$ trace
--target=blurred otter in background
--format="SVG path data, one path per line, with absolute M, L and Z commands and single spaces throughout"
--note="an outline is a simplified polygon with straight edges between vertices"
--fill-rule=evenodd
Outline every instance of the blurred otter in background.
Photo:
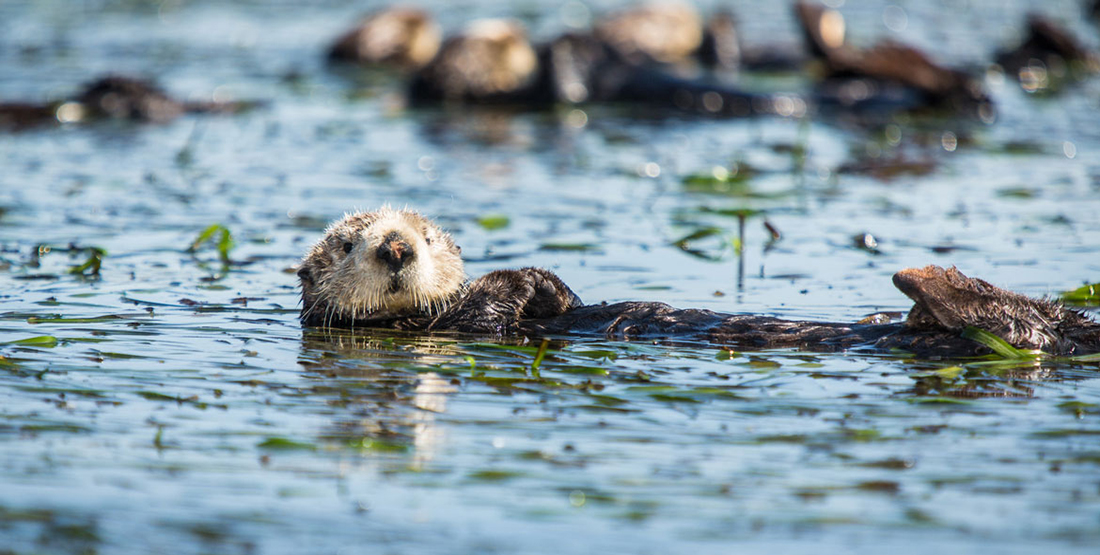
M 549 102 L 549 98 L 543 99 L 537 84 L 540 80 L 538 55 L 528 40 L 525 28 L 518 21 L 506 19 L 484 19 L 471 22 L 461 34 L 448 38 L 434 59 L 415 74 L 410 90 L 410 97 L 413 102 L 442 101 L 484 104 L 523 104 Z
M 650 61 L 666 64 L 681 64 L 695 60 L 708 68 L 726 70 L 749 69 L 790 70 L 799 68 L 807 59 L 804 55 L 792 48 L 773 44 L 765 47 L 749 48 L 742 44 L 737 20 L 730 10 L 718 9 L 704 20 L 692 5 L 684 2 L 661 2 L 657 1 L 611 13 L 597 20 L 592 34 L 613 48 L 626 59 L 639 63 Z
M 0 103 L 0 127 L 9 127 L 17 130 L 52 123 L 73 123 L 99 119 L 123 119 L 137 122 L 166 123 L 186 113 L 233 113 L 255 106 L 256 102 L 224 101 L 205 101 L 193 102 L 174 99 L 151 81 L 123 76 L 106 76 L 85 85 L 79 94 L 66 101 L 42 104 L 26 103 Z
M 835 98 L 837 102 L 849 105 L 864 102 L 869 97 L 880 96 L 884 104 L 893 95 L 899 107 L 927 107 L 953 110 L 960 113 L 970 113 L 988 119 L 992 118 L 992 103 L 979 80 L 960 70 L 945 68 L 937 64 L 918 49 L 889 40 L 883 41 L 868 49 L 860 50 L 847 43 L 845 23 L 841 13 L 821 5 L 800 0 L 795 5 L 795 12 L 811 55 L 818 61 L 824 74 L 821 86 L 823 98 Z
M 439 50 L 442 39 L 442 30 L 429 13 L 417 8 L 401 7 L 388 7 L 367 15 L 354 27 L 339 37 L 328 50 L 329 61 L 348 62 L 365 65 L 376 65 L 394 67 L 402 69 L 415 69 L 423 66 L 433 59 Z
M 704 30 L 702 17 L 692 5 L 682 2 L 653 2 L 609 14 L 597 21 L 593 30 L 593 35 L 613 48 L 627 59 L 642 56 L 661 63 L 677 63 L 696 55 L 704 41 Z
M 638 52 L 630 60 L 616 48 L 591 33 L 573 33 L 564 35 L 536 49 L 531 45 L 521 24 L 511 20 L 482 20 L 471 23 L 462 34 L 447 39 L 435 59 L 415 74 L 409 90 L 409 99 L 412 104 L 451 103 L 514 105 L 538 108 L 560 103 L 573 104 L 588 102 L 625 102 L 718 115 L 743 116 L 758 114 L 801 115 L 807 107 L 801 99 L 791 95 L 764 95 L 748 93 L 728 86 L 680 78 L 665 72 L 645 54 Z
M 1027 19 L 1027 31 L 1025 39 L 1016 47 L 999 52 L 996 57 L 996 63 L 1002 67 L 1005 73 L 1018 80 L 1028 92 L 1057 87 L 1059 82 L 1069 77 L 1095 73 L 1100 70 L 1100 61 L 1097 56 L 1078 41 L 1070 31 L 1047 17 L 1037 14 L 1030 14 Z
M 754 94 L 724 83 L 678 77 L 662 61 L 675 60 L 696 52 L 708 41 L 692 8 L 674 4 L 667 8 L 645 7 L 612 16 L 597 25 L 592 33 L 567 33 L 537 48 L 532 47 L 521 24 L 508 20 L 490 20 L 472 23 L 463 34 L 447 39 L 436 58 L 416 73 L 409 91 L 410 103 L 507 104 L 534 107 L 591 102 L 620 102 L 716 116 L 743 116 L 762 115 L 801 116 L 809 110 L 808 100 L 796 94 Z M 993 116 L 993 107 L 980 82 L 962 71 L 942 68 L 916 49 L 888 41 L 868 50 L 857 50 L 846 43 L 844 21 L 839 13 L 813 4 L 799 3 L 795 6 L 810 50 L 825 72 L 825 78 L 815 89 L 809 101 L 826 110 L 881 112 L 928 108 L 949 110 L 977 115 L 988 122 Z M 709 33 L 712 60 L 725 53 L 726 63 L 735 63 L 741 51 L 732 17 L 722 23 L 720 16 L 714 26 L 726 28 L 722 33 Z M 666 28 L 672 37 L 662 49 L 648 34 L 645 41 L 630 30 Z

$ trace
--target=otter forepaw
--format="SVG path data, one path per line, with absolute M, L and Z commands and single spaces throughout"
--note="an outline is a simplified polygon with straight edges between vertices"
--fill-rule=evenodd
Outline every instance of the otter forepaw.
M 580 300 L 554 273 L 538 268 L 525 268 L 517 270 L 502 270 L 491 272 L 472 283 L 460 300 L 449 307 L 431 324 L 430 329 L 506 335 L 512 332 L 517 322 L 523 318 L 546 318 L 560 315 L 583 304 Z

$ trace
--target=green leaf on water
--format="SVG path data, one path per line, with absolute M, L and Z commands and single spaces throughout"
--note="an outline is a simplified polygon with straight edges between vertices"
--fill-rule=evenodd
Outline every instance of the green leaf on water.
M 651 393 L 650 397 L 658 401 L 677 403 L 677 402 L 684 403 L 699 403 L 702 401 L 683 395 L 676 395 L 657 393 Z
M 279 437 L 270 437 L 256 445 L 258 448 L 270 450 L 316 450 L 315 446 L 309 443 L 299 442 Z
M 191 244 L 186 251 L 193 254 L 204 244 L 217 237 L 215 244 L 220 260 L 224 263 L 230 263 L 229 253 L 235 245 L 230 230 L 225 226 L 221 224 L 213 224 L 202 231 Z
M 1010 198 L 1029 199 L 1037 197 L 1039 192 L 1038 189 L 1023 187 L 1010 187 L 1008 188 L 1004 188 L 997 191 L 998 196 L 1006 198 Z
M 1081 287 L 1074 290 L 1063 292 L 1060 296 L 1063 301 L 1068 304 L 1080 306 L 1095 306 L 1100 305 L 1100 283 L 1093 283 Z
M 689 186 L 697 186 L 738 183 L 742 183 L 756 175 L 757 171 L 753 168 L 745 164 L 741 164 L 733 163 L 730 168 L 719 166 L 715 166 L 708 172 L 701 172 L 687 175 L 682 179 L 682 183 Z
M 538 349 L 536 356 L 532 363 L 531 368 L 532 373 L 535 377 L 539 377 L 539 368 L 547 352 L 550 343 L 548 339 L 543 339 Z
M 948 380 L 953 380 L 962 375 L 965 371 L 965 369 L 959 366 L 953 366 L 935 370 L 916 373 L 911 375 L 912 378 L 926 378 L 933 377 Z
M 181 397 L 169 395 L 151 391 L 139 391 L 135 393 L 146 400 L 161 401 L 168 401 L 181 402 Z
M 1059 409 L 1073 414 L 1079 417 L 1088 414 L 1100 414 L 1100 404 L 1077 401 L 1068 401 L 1056 405 Z
M 741 354 L 731 349 L 722 349 L 718 351 L 715 357 L 717 361 L 718 360 L 724 361 L 725 360 L 730 360 L 741 356 Z
M 15 345 L 36 347 L 51 348 L 56 346 L 59 344 L 59 340 L 53 336 L 43 335 L 45 336 L 37 336 L 8 342 L 9 345 Z
M 587 243 L 545 243 L 539 246 L 539 250 L 553 252 L 585 252 L 600 251 L 599 247 L 595 245 Z
M 1005 359 L 1034 359 L 1041 355 L 1041 351 L 1036 351 L 1019 349 L 1013 346 L 1001 338 L 989 332 L 973 326 L 967 326 L 962 333 L 962 337 L 975 341 L 987 347 L 999 356 Z
M 68 318 L 57 315 L 55 316 L 31 316 L 26 319 L 27 323 L 34 324 L 81 324 L 109 322 L 115 320 L 123 319 L 123 316 L 115 315 L 109 315 L 97 317 L 92 317 L 82 318 L 78 317 Z
M 506 215 L 498 214 L 489 214 L 477 218 L 477 223 L 484 229 L 490 231 L 506 228 L 510 225 L 510 220 Z
M 619 353 L 617 351 L 594 349 L 585 349 L 587 350 L 570 351 L 569 354 L 570 354 L 596 360 L 604 359 L 610 361 L 615 361 L 618 357 Z
M 686 251 L 689 243 L 701 239 L 721 234 L 725 231 L 721 228 L 717 227 L 703 227 L 695 230 L 683 237 L 673 242 L 674 245 Z
M 710 249 L 718 251 L 714 253 L 708 252 L 695 246 L 695 242 L 704 239 L 723 236 L 726 234 L 724 228 L 708 226 L 698 228 L 677 240 L 673 241 L 672 244 L 686 253 L 699 258 L 714 261 L 719 260 L 725 250 L 727 241 L 721 241 L 718 249 Z M 734 239 L 730 239 L 731 244 Z M 736 250 L 736 244 L 733 245 Z
M 482 481 L 497 482 L 523 476 L 523 473 L 515 471 L 505 470 L 480 470 L 470 473 L 469 477 L 474 480 Z
M 90 247 L 85 250 L 89 251 L 89 257 L 84 263 L 70 267 L 69 274 L 77 274 L 89 277 L 99 277 L 102 264 L 102 259 L 107 255 L 106 250 L 98 247 Z

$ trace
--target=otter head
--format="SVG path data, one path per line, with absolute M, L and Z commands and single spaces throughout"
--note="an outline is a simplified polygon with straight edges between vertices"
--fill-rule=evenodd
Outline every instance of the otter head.
M 384 207 L 374 212 L 362 212 L 349 215 L 329 226 L 324 236 L 305 257 L 298 273 L 301 281 L 303 302 L 301 319 L 304 324 L 325 326 L 340 322 L 435 314 L 461 293 L 465 279 L 460 250 L 449 235 L 426 218 L 414 212 Z

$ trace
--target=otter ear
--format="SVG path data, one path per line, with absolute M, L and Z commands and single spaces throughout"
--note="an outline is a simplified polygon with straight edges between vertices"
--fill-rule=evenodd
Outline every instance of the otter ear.
M 313 282 L 310 270 L 306 267 L 301 267 L 297 272 L 297 274 L 303 282 L 308 282 L 312 283 Z

